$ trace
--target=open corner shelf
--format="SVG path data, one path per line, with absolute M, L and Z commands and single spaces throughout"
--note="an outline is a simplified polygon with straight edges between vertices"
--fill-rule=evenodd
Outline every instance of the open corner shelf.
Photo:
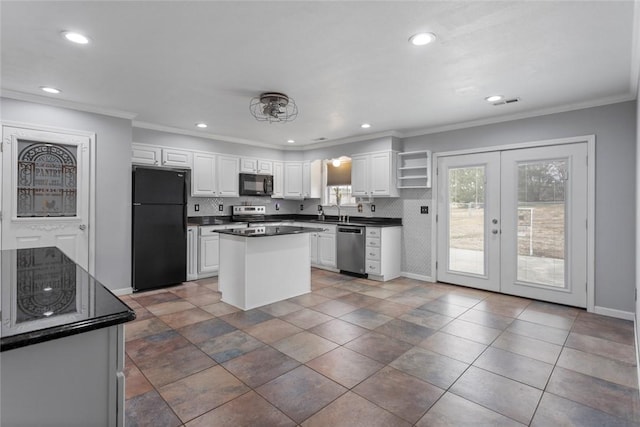
M 397 182 L 398 189 L 423 188 L 431 188 L 431 161 L 432 163 L 431 151 L 427 150 L 415 151 L 398 153 Z

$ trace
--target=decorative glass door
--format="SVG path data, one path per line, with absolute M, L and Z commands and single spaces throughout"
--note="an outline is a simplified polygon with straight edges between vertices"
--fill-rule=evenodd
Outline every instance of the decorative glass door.
M 2 248 L 7 249 L 55 246 L 85 269 L 89 269 L 89 181 L 90 137 L 35 129 L 3 126 L 2 179 Z

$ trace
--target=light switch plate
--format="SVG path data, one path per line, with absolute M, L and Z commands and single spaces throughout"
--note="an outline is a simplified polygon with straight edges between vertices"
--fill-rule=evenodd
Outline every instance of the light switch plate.
M 420 209 L 420 213 L 423 214 L 427 214 L 429 213 L 429 209 L 428 206 L 421 206 Z
M 198 212 L 200 208 L 199 209 L 199 204 L 195 204 L 194 206 L 194 210 L 197 212 Z
M 221 204 L 218 206 L 218 209 L 221 213 L 224 209 L 224 206 L 225 205 Z

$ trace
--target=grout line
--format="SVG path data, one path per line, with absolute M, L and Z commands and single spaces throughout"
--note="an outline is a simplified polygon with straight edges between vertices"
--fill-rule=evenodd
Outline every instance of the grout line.
M 304 363 L 302 363 L 295 359 L 285 354 L 285 355 L 298 363 L 298 365 L 291 369 L 266 382 L 266 384 L 302 366 L 303 366 L 339 385 L 347 390 L 309 416 L 307 420 L 312 417 L 325 408 L 347 393 L 352 392 L 364 399 L 370 402 L 376 406 L 393 415 L 399 416 L 388 410 L 353 391 L 356 387 L 379 373 L 383 369 L 389 367 L 394 368 L 390 366 L 390 363 L 383 363 L 371 358 L 367 355 L 346 347 L 347 344 L 356 340 L 370 333 L 381 333 L 376 331 L 377 328 L 372 329 L 364 327 L 367 331 L 360 335 L 351 339 L 343 344 L 337 343 L 330 339 L 321 336 L 317 334 L 314 334 L 337 345 L 336 347 Z M 438 332 L 453 336 L 462 339 L 467 340 L 469 338 L 461 337 L 442 330 L 455 320 L 464 321 L 471 324 L 493 329 L 500 330 L 500 333 L 487 344 L 478 343 L 486 347 L 469 363 L 462 361 L 458 361 L 467 364 L 467 366 L 457 378 L 453 382 L 421 415 L 418 419 L 418 421 L 438 403 L 446 393 L 451 393 L 450 389 L 468 372 L 470 367 L 473 366 L 476 368 L 493 374 L 528 386 L 541 391 L 541 394 L 531 417 L 530 422 L 534 419 L 541 403 L 542 398 L 545 393 L 549 393 L 547 390 L 551 378 L 556 369 L 558 361 L 562 352 L 566 347 L 568 337 L 576 322 L 579 314 L 574 317 L 571 326 L 564 340 L 563 344 L 559 345 L 560 344 L 549 343 L 561 347 L 560 351 L 556 357 L 555 361 L 552 365 L 552 369 L 542 389 L 537 388 L 501 374 L 496 373 L 479 367 L 473 364 L 485 353 L 489 347 L 493 347 L 493 344 L 503 335 L 507 332 L 529 339 L 544 342 L 546 341 L 513 332 L 508 330 L 511 326 L 514 320 L 518 320 L 532 324 L 566 331 L 567 330 L 543 324 L 520 319 L 519 318 L 530 306 L 534 301 L 530 300 L 528 304 L 523 308 L 509 325 L 505 329 L 495 328 L 478 322 L 470 321 L 460 318 L 473 309 L 479 310 L 489 315 L 493 315 L 511 318 L 508 316 L 504 316 L 494 312 L 477 308 L 478 305 L 495 293 L 489 293 L 474 304 L 468 307 L 463 306 L 459 306 L 467 309 L 454 317 L 453 316 L 451 321 L 437 328 L 431 328 L 418 323 L 408 322 L 418 326 L 434 330 L 434 334 Z M 363 356 L 382 364 L 382 367 L 369 375 L 351 387 L 347 387 L 316 370 L 306 364 L 339 348 L 344 348 L 362 355 Z M 335 301 L 345 296 L 357 294 L 363 296 L 374 298 L 379 301 L 372 302 L 363 306 L 358 306 L 354 311 L 338 316 L 334 316 L 314 309 L 315 305 L 319 305 L 321 303 L 310 306 L 304 306 L 298 303 L 301 307 L 299 311 L 306 309 L 331 317 L 326 322 L 322 322 L 309 328 L 301 328 L 303 332 L 315 333 L 309 331 L 309 330 L 326 323 L 335 320 L 340 320 L 352 324 L 347 320 L 340 318 L 361 309 L 366 309 L 371 306 L 380 302 L 384 301 L 395 302 L 387 300 L 399 294 L 418 288 L 420 284 L 404 290 L 395 292 L 394 294 L 384 298 L 373 297 L 367 294 L 367 291 L 372 291 L 369 289 L 351 290 L 338 287 L 351 283 L 359 283 L 352 280 L 339 281 L 325 286 L 319 287 L 314 290 L 312 285 L 312 292 L 316 292 L 326 288 L 335 288 L 350 292 L 348 294 L 338 297 L 334 297 L 332 298 L 318 293 L 316 294 L 329 299 L 324 302 Z M 172 331 L 174 331 L 189 342 L 189 344 L 194 346 L 201 352 L 211 359 L 217 364 L 213 366 L 220 366 L 229 374 L 248 387 L 248 391 L 201 414 L 194 418 L 194 419 L 202 416 L 207 413 L 212 411 L 240 397 L 244 396 L 251 391 L 253 391 L 267 401 L 272 406 L 276 408 L 288 418 L 295 422 L 282 410 L 268 400 L 263 396 L 254 388 L 245 383 L 225 368 L 222 363 L 218 363 L 215 359 L 202 351 L 198 345 L 192 342 L 179 332 L 177 328 L 167 325 Z M 130 361 L 151 386 L 153 391 L 157 393 L 163 401 L 182 423 L 182 420 L 177 415 L 169 403 L 163 398 L 158 389 L 148 378 L 144 372 L 138 366 L 130 356 L 126 353 Z M 281 352 L 277 348 L 273 347 L 273 343 L 269 344 L 250 334 L 243 329 L 230 324 L 232 326 L 237 330 L 249 335 L 250 336 L 259 341 L 265 346 L 272 348 L 276 351 Z M 443 299 L 447 294 L 452 292 L 447 290 L 447 293 L 429 301 L 439 301 L 442 303 L 450 305 L 457 306 L 457 304 L 443 300 Z M 300 328 L 300 327 L 281 318 L 291 313 L 284 314 L 283 316 L 276 316 L 262 310 L 259 311 L 270 315 L 274 319 L 278 319 Z M 442 388 L 420 378 L 406 372 L 400 371 L 421 381 L 436 387 L 442 390 Z M 178 379 L 176 382 L 197 374 L 209 368 L 204 368 Z M 504 417 L 511 418 L 492 409 L 472 401 L 473 403 L 485 408 Z M 187 301 L 185 298 L 181 297 L 173 292 L 179 290 L 179 287 L 175 287 L 168 291 L 175 295 L 181 300 Z M 397 316 L 392 316 L 373 310 L 378 314 L 382 314 L 398 320 L 404 313 Z M 210 313 L 214 319 L 218 319 L 226 323 L 223 318 L 225 315 L 220 316 Z M 147 319 L 155 319 L 167 324 L 160 318 L 151 312 L 151 317 Z M 463 293 L 454 293 L 454 295 L 458 295 L 470 298 L 477 299 L 475 296 L 467 295 Z M 457 361 L 459 360 L 444 354 L 439 353 L 436 351 L 433 352 L 443 357 L 446 357 Z M 416 348 L 422 348 L 417 344 L 409 343 L 412 347 L 406 351 L 410 351 Z M 501 349 L 504 351 L 523 357 L 530 357 L 507 350 Z M 417 307 L 406 306 L 412 308 L 406 312 L 407 314 L 419 308 Z M 441 313 L 431 312 L 424 310 L 435 315 L 446 316 Z M 588 408 L 589 406 L 579 402 L 575 402 Z M 143 309 L 147 310 L 146 306 L 139 304 Z M 241 357 L 251 352 L 247 352 L 237 357 Z M 554 315 L 556 314 L 542 312 L 543 314 Z M 391 335 L 383 334 L 389 337 L 394 338 Z M 609 415 L 622 419 L 610 413 Z M 362 327 L 361 325 L 353 324 L 358 327 Z M 136 298 L 132 298 L 132 300 L 137 302 Z M 400 357 L 407 352 L 405 352 L 397 357 Z M 466 397 L 458 396 L 466 400 Z M 282 339 L 286 339 L 291 336 L 282 338 Z M 369 286 L 371 285 L 364 284 L 364 286 Z M 200 323 L 199 321 L 192 324 Z M 432 351 L 428 349 L 424 349 L 428 351 Z M 594 408 L 593 409 L 600 411 L 598 409 Z M 531 358 L 535 360 L 539 359 Z M 544 363 L 548 362 L 540 361 Z M 261 384 L 259 387 L 265 384 Z M 563 398 L 570 400 L 566 398 L 561 396 Z

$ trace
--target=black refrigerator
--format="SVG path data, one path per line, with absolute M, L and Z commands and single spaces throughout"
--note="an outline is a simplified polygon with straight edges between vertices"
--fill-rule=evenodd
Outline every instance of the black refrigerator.
M 164 170 L 136 167 L 133 171 L 132 278 L 132 285 L 134 292 L 157 288 L 180 283 L 186 280 L 186 261 L 187 253 L 186 230 L 186 172 L 173 170 Z

